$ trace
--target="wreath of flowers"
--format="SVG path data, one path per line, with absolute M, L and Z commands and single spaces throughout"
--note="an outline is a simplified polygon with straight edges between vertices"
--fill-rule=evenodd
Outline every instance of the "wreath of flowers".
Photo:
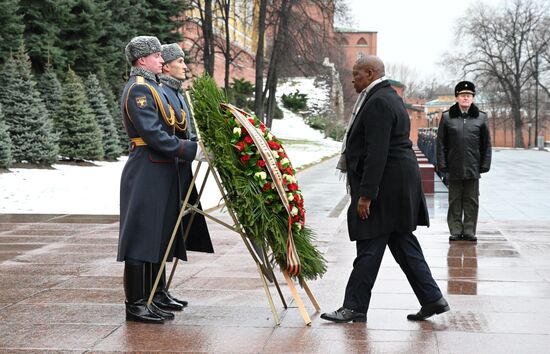
M 270 206 L 273 212 L 287 214 L 284 206 L 278 194 L 274 183 L 267 169 L 266 163 L 261 157 L 257 147 L 245 127 L 242 127 L 234 117 L 230 116 L 228 123 L 232 131 L 231 142 L 239 154 L 239 160 L 245 169 L 245 174 L 252 176 L 261 188 L 263 195 L 266 204 Z M 293 231 L 301 230 L 305 224 L 305 212 L 303 196 L 299 188 L 297 180 L 295 176 L 296 173 L 280 140 L 275 137 L 265 125 L 255 117 L 253 116 L 248 118 L 249 121 L 265 139 L 277 164 L 277 166 L 282 175 L 282 182 L 288 199 Z
M 250 123 L 265 140 L 282 177 L 281 181 L 274 182 L 269 172 L 267 164 L 271 165 L 274 161 L 266 161 L 260 156 L 268 150 L 264 147 L 260 152 L 246 128 L 241 125 L 229 108 L 224 109 L 219 105 L 228 101 L 213 79 L 206 75 L 195 80 L 193 84 L 193 111 L 200 137 L 214 157 L 212 162 L 222 182 L 228 208 L 233 210 L 245 234 L 257 244 L 271 250 L 270 260 L 276 261 L 281 269 L 288 269 L 290 257 L 288 243 L 290 239 L 289 226 L 292 233 L 292 241 L 299 260 L 299 276 L 305 279 L 314 279 L 326 273 L 326 261 L 314 244 L 315 234 L 305 223 L 305 213 L 303 197 L 295 177 L 295 172 L 280 140 L 276 138 L 262 122 L 252 115 L 246 115 Z M 282 184 L 289 208 L 289 213 L 273 183 Z M 269 166 L 273 172 L 275 167 Z

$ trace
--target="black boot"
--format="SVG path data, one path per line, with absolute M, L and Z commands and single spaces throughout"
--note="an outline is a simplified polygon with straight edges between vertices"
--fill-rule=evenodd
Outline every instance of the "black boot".
M 129 264 L 125 261 L 124 276 L 124 287 L 126 298 L 125 306 L 126 308 L 126 321 L 132 321 L 163 324 L 164 322 L 163 318 L 154 313 L 148 305 L 144 289 L 144 264 Z
M 175 298 L 170 294 L 166 288 L 166 270 L 165 267 L 162 271 L 160 280 L 153 300 L 156 306 L 162 309 L 176 311 L 180 311 L 189 304 L 187 301 L 179 300 Z M 154 280 L 158 272 L 161 265 L 157 263 L 153 263 L 152 267 L 153 271 L 153 278 Z
M 157 273 L 153 274 L 152 269 L 152 263 L 145 263 L 145 286 L 147 297 L 147 299 L 150 295 L 156 274 Z M 171 312 L 165 311 L 158 306 L 153 299 L 153 301 L 150 305 L 150 309 L 156 314 L 164 319 L 171 320 L 176 316 Z M 159 285 L 160 287 L 160 282 Z

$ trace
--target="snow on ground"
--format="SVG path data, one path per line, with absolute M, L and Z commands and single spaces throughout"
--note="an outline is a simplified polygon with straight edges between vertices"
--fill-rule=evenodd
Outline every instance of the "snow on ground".
M 80 166 L 59 164 L 53 165 L 53 169 L 36 169 L 18 168 L 10 169 L 11 173 L 0 173 L 0 213 L 42 213 L 99 214 L 114 215 L 119 214 L 119 194 L 120 176 L 127 157 L 122 157 L 116 162 L 96 162 L 96 166 Z M 272 133 L 284 142 L 285 149 L 295 169 L 320 161 L 325 157 L 335 155 L 340 149 L 341 143 L 324 138 L 323 134 L 304 123 L 301 117 L 283 108 L 285 118 L 273 121 Z M 316 104 L 322 104 L 323 90 L 314 88 L 312 79 L 300 79 L 297 84 L 283 85 L 280 95 L 292 92 L 297 88 L 308 96 Z M 213 179 L 209 177 L 202 200 L 203 208 L 208 209 L 214 207 L 219 203 L 221 196 Z M 198 183 L 202 182 L 206 169 L 204 164 L 199 174 Z
M 119 194 L 120 178 L 123 167 L 127 158 L 123 157 L 116 162 L 96 162 L 96 166 L 80 166 L 59 164 L 53 165 L 53 169 L 40 169 L 18 168 L 10 169 L 11 173 L 0 173 L 0 213 L 40 213 L 55 214 L 59 213 L 80 214 L 99 214 L 112 215 L 119 214 Z M 289 141 L 284 145 L 295 169 L 316 162 L 325 157 L 334 155 L 339 149 L 339 144 L 327 144 L 322 141 L 302 141 L 297 143 Z M 207 182 L 202 201 L 203 208 L 207 209 L 217 206 L 222 196 L 217 190 L 214 180 L 210 177 Z M 203 182 L 206 165 L 202 164 L 197 185 Z

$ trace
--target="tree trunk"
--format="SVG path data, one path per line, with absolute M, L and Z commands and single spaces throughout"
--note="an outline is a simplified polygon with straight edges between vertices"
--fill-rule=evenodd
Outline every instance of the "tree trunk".
M 288 35 L 288 15 L 293 5 L 292 0 L 282 0 L 279 17 L 280 24 L 278 26 L 270 62 L 267 80 L 266 89 L 264 92 L 264 98 L 267 91 L 269 91 L 269 95 L 267 109 L 266 125 L 270 128 L 275 113 L 276 99 L 275 100 L 278 76 L 278 65 L 284 49 L 284 42 Z
M 267 88 L 269 95 L 267 101 L 267 109 L 266 124 L 270 129 L 272 126 L 272 124 L 275 113 L 276 107 L 276 95 L 277 81 L 278 79 L 276 70 L 274 70 L 270 80 L 268 82 Z
M 513 101 L 511 107 L 511 111 L 513 119 L 514 125 L 514 134 L 515 132 L 514 146 L 517 148 L 524 148 L 524 143 L 522 131 L 523 123 L 521 119 L 520 98 L 516 96 Z
M 497 115 L 496 111 L 494 112 L 493 113 L 493 146 L 496 146 L 497 144 Z
M 225 51 L 224 55 L 225 59 L 225 70 L 224 85 L 226 92 L 229 88 L 230 69 L 230 65 L 232 60 L 231 55 L 231 44 L 229 28 L 230 5 L 231 1 L 229 0 L 225 0 L 223 5 L 224 7 L 223 12 L 224 10 L 224 16 L 225 38 Z
M 203 58 L 204 68 L 205 72 L 212 77 L 214 76 L 214 66 L 215 62 L 214 53 L 214 38 L 212 24 L 212 0 L 205 0 L 204 5 L 202 23 L 201 25 L 202 27 L 204 41 Z
M 255 76 L 255 115 L 263 122 L 265 122 L 264 111 L 263 88 L 264 55 L 264 42 L 266 22 L 267 0 L 260 0 L 260 4 L 258 30 L 258 38 L 256 55 Z

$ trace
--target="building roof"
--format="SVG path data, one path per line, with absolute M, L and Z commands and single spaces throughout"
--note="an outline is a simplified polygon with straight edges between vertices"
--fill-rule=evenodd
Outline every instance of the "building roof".
M 339 32 L 356 33 L 377 33 L 377 31 L 362 30 L 358 29 L 349 28 L 339 27 L 335 27 L 334 30 L 335 32 Z
M 420 112 L 424 111 L 424 106 L 415 104 L 407 103 L 405 102 L 404 104 L 406 109 Z

